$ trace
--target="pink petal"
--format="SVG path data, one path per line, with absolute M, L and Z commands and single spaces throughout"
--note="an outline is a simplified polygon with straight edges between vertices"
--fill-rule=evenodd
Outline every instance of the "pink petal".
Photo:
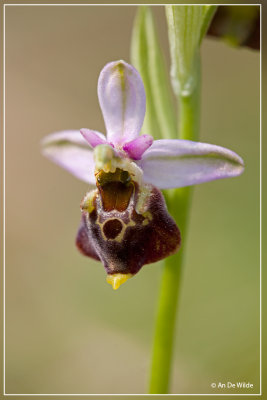
M 84 128 L 80 130 L 80 132 L 92 148 L 96 147 L 98 145 L 107 143 L 106 138 L 103 134 L 96 131 L 89 130 L 89 129 Z
M 129 157 L 135 160 L 139 160 L 141 159 L 144 152 L 152 145 L 153 141 L 153 137 L 149 135 L 143 135 L 138 137 L 132 141 L 127 143 L 123 145 L 123 150 L 128 153 Z

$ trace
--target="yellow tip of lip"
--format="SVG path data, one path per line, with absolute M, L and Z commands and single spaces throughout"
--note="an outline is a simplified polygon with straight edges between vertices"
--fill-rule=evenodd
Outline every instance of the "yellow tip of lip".
M 106 279 L 107 283 L 111 284 L 114 290 L 117 290 L 120 286 L 122 284 L 127 281 L 127 280 L 133 276 L 132 274 L 126 274 L 116 273 L 118 274 L 113 274 L 107 275 Z

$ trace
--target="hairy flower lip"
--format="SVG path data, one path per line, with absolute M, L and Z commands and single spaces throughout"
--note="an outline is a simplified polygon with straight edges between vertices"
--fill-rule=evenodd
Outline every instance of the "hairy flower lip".
M 107 181 L 97 183 L 97 189 L 88 192 L 81 203 L 82 221 L 77 236 L 76 243 L 79 250 L 85 255 L 100 260 L 109 276 L 117 274 L 122 278 L 135 275 L 143 266 L 160 260 L 178 251 L 181 243 L 180 231 L 172 217 L 169 215 L 163 195 L 155 186 L 141 183 L 141 185 L 131 179 L 124 179 L 120 182 L 116 181 L 109 182 L 109 176 Z M 111 280 L 110 284 L 116 283 Z M 118 170 L 117 174 L 122 173 Z

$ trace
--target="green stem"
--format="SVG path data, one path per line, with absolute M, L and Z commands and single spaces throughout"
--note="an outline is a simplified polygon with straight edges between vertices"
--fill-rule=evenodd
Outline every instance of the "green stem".
M 164 264 L 161 283 L 153 349 L 150 384 L 150 388 L 149 393 L 156 394 L 168 394 L 173 351 L 174 337 L 178 306 L 178 296 L 181 286 L 182 268 L 184 257 L 188 219 L 192 192 L 191 188 L 187 187 L 173 190 L 165 195 L 168 206 L 168 210 L 175 220 L 180 229 L 182 237 L 182 246 L 178 253 L 167 258 Z M 200 103 L 200 83 L 199 74 L 198 72 L 197 83 L 195 88 L 189 96 L 179 96 L 179 135 L 181 139 L 192 140 L 196 139 L 198 135 L 199 125 Z
M 185 96 L 182 95 L 178 96 L 179 106 L 179 125 L 178 130 L 180 139 L 191 140 L 196 140 L 199 135 L 200 109 L 200 60 L 198 56 L 198 61 L 196 69 L 195 84 L 196 85 L 191 95 Z

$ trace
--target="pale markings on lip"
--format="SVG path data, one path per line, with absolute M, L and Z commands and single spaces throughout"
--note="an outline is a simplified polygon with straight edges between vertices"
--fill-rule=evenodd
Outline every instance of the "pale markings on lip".
M 131 218 L 128 214 L 129 222 L 125 223 L 118 215 L 116 211 L 116 215 L 110 217 L 106 219 L 102 222 L 100 222 L 100 216 L 99 212 L 95 224 L 99 227 L 102 238 L 106 241 L 115 241 L 121 243 L 124 237 L 127 228 L 137 224 Z M 142 222 L 142 226 L 148 225 L 153 219 L 151 212 L 147 210 L 147 200 L 150 196 L 151 190 L 149 187 L 143 186 L 140 191 L 138 195 L 138 199 L 135 207 L 135 211 L 140 214 L 145 218 Z M 88 217 L 95 208 L 94 201 L 99 195 L 97 188 L 95 191 L 88 192 L 82 201 L 81 205 L 81 209 L 88 212 Z M 122 228 L 120 232 L 113 238 L 108 238 L 105 234 L 104 230 L 104 226 L 107 222 L 117 220 L 122 224 Z M 129 208 L 133 208 L 135 204 L 131 204 Z M 134 195 L 131 199 L 133 200 Z
M 97 219 L 95 223 L 95 224 L 99 226 L 102 237 L 105 241 L 115 241 L 119 243 L 121 243 L 123 239 L 126 229 L 131 226 L 135 226 L 136 224 L 135 222 L 130 219 L 130 220 L 126 225 L 123 220 L 117 217 L 113 218 L 112 217 L 107 219 L 103 222 L 101 223 L 99 219 L 100 216 L 98 215 Z M 107 238 L 104 232 L 104 226 L 108 221 L 112 221 L 113 220 L 119 220 L 122 224 L 122 228 L 119 234 L 114 238 L 113 239 Z
M 147 211 L 145 212 L 141 215 L 145 218 L 143 222 L 142 223 L 143 226 L 145 226 L 149 224 L 149 222 L 153 220 L 153 216 L 152 216 L 151 212 Z
M 149 199 L 151 192 L 151 191 L 150 187 L 146 186 L 143 186 L 139 192 L 138 195 L 138 199 L 136 204 L 135 209 L 137 213 L 142 215 L 145 216 L 144 214 L 146 213 L 147 209 L 147 200 Z
M 121 243 L 124 237 L 127 228 L 137 224 L 132 220 L 130 215 L 129 216 L 129 222 L 125 223 L 122 219 L 118 217 L 117 213 L 112 217 L 107 219 L 106 218 L 104 222 L 100 222 L 100 215 L 98 214 L 95 224 L 99 226 L 102 238 L 106 241 L 115 241 Z M 144 226 L 148 225 L 153 219 L 151 212 L 147 210 L 147 200 L 151 193 L 150 187 L 143 186 L 138 194 L 138 199 L 135 207 L 135 211 L 140 214 L 144 217 L 142 224 Z M 107 238 L 104 232 L 104 225 L 109 221 L 115 220 L 115 219 L 119 220 L 122 224 L 122 228 L 119 234 L 114 238 Z M 134 193 L 130 203 L 128 206 L 128 210 L 132 209 L 133 211 L 134 205 L 133 201 Z M 130 214 L 131 214 L 131 210 L 129 214 Z

